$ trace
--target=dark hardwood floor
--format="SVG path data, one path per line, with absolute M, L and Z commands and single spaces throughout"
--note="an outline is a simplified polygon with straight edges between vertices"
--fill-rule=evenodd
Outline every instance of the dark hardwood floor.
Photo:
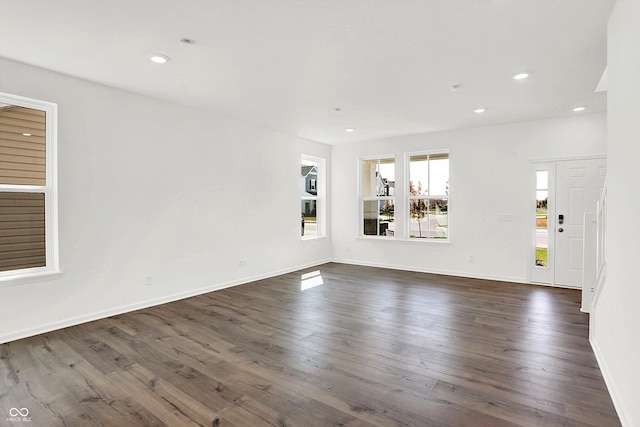
M 580 312 L 579 291 L 326 263 L 314 269 L 293 273 L 6 344 L 0 346 L 0 425 L 21 426 L 263 426 L 369 426 L 616 426 L 620 424 L 588 341 L 588 316 Z M 304 287 L 323 281 L 321 285 L 301 291 L 301 273 L 320 271 L 302 283 Z M 28 420 L 12 415 L 26 407 Z

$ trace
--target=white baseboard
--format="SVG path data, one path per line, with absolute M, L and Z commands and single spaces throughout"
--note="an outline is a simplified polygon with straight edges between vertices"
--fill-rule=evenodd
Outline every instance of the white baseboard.
M 633 425 L 630 420 L 626 415 L 628 413 L 617 392 L 617 388 L 614 381 L 609 368 L 596 341 L 591 335 L 589 340 L 597 362 L 612 400 L 617 413 L 623 427 L 632 427 Z
M 423 268 L 412 266 L 379 263 L 333 258 L 332 262 L 345 264 L 366 266 L 390 269 L 434 274 L 458 277 L 473 278 L 478 279 L 529 284 L 532 284 L 522 277 L 499 276 L 493 275 L 482 275 L 456 271 L 443 270 L 428 268 Z
M 21 339 L 97 320 L 117 315 L 151 307 L 219 290 L 244 284 L 277 276 L 320 265 L 332 261 L 329 259 L 325 259 L 317 262 L 301 265 L 291 267 L 223 283 L 216 284 L 186 291 L 154 299 L 126 305 L 84 315 L 65 319 L 29 328 L 0 335 L 0 344 L 2 344 Z

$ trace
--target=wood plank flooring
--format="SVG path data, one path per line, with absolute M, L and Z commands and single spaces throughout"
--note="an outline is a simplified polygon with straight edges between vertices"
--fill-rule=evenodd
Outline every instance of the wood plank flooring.
M 579 291 L 379 269 L 330 263 L 309 269 L 5 344 L 0 346 L 0 425 L 63 426 L 430 426 L 616 426 L 620 424 L 588 341 L 588 316 L 580 312 Z M 301 291 L 301 275 L 314 270 L 319 271 L 302 285 L 323 284 Z M 15 411 L 28 409 L 28 425 Z

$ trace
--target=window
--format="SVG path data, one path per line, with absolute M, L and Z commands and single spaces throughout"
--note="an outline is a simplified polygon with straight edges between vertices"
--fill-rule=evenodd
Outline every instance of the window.
M 362 225 L 361 234 L 365 236 L 373 236 L 394 237 L 395 231 L 394 217 L 395 205 L 395 160 L 392 156 L 387 158 L 363 159 L 361 163 L 360 197 Z
M 5 281 L 13 279 L 57 272 L 58 268 L 57 247 L 55 152 L 55 131 L 57 106 L 51 103 L 0 93 L 0 280 Z
M 301 196 L 301 235 L 303 239 L 307 238 L 322 237 L 325 235 L 325 230 L 324 221 L 326 208 L 324 203 L 325 185 L 324 171 L 325 169 L 325 161 L 324 159 L 303 155 L 301 159 L 301 176 L 300 180 Z
M 440 152 L 434 153 L 424 152 L 407 155 L 408 163 L 408 227 L 409 231 L 408 235 L 410 239 L 448 239 L 449 233 L 448 229 L 449 199 L 449 154 Z
M 538 267 L 548 267 L 547 251 L 548 247 L 548 207 L 549 185 L 549 170 L 536 170 L 536 202 L 535 213 L 536 233 L 535 240 L 536 244 L 535 249 L 535 265 Z

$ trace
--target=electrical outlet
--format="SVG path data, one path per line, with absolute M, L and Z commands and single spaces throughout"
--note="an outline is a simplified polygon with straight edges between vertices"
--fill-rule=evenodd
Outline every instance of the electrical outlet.
M 145 285 L 148 286 L 152 285 L 152 276 L 146 276 L 145 281 Z
M 246 260 L 242 259 L 238 261 L 238 267 L 241 268 L 245 267 L 246 265 Z

